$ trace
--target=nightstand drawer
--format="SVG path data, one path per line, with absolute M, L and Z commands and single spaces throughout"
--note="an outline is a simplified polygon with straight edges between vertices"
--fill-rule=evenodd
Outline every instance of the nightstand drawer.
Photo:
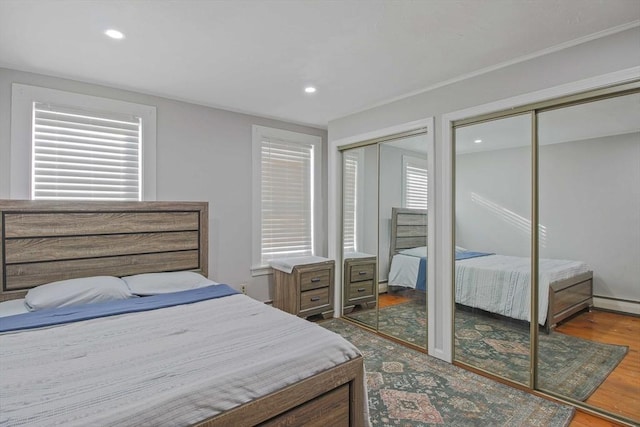
M 321 269 L 314 271 L 304 272 L 300 274 L 300 287 L 301 291 L 306 291 L 330 286 L 330 277 L 332 269 L 329 267 L 325 269 Z
M 370 297 L 374 295 L 374 289 L 373 280 L 368 280 L 370 281 L 365 281 L 356 283 L 352 283 L 349 288 L 349 300 Z
M 326 288 L 316 289 L 300 293 L 300 310 L 303 311 L 322 306 L 329 304 L 329 299 L 330 291 L 329 287 L 324 287 Z
M 374 271 L 375 263 L 368 263 L 370 264 L 354 265 L 350 266 L 350 282 L 357 282 L 361 281 L 372 280 L 374 276 Z

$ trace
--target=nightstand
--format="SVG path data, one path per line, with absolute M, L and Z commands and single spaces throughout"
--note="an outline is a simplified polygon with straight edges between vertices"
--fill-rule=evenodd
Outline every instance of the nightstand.
M 372 255 L 359 253 L 345 254 L 344 267 L 344 278 L 343 301 L 345 312 L 349 312 L 357 305 L 365 306 L 367 308 L 373 308 L 376 304 L 377 282 L 377 266 L 376 257 Z
M 274 295 L 273 306 L 287 312 L 305 318 L 312 315 L 321 314 L 325 318 L 333 317 L 333 311 L 335 261 L 320 257 L 300 257 L 298 258 L 288 258 L 273 260 L 270 263 L 274 271 Z

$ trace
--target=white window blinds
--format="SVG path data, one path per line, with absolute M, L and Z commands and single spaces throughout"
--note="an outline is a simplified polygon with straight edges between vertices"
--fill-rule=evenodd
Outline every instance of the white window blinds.
M 313 255 L 313 241 L 314 145 L 288 141 L 280 139 L 263 137 L 261 141 L 261 256 L 263 265 L 275 258 Z
M 358 184 L 359 155 L 357 151 L 343 152 L 343 242 L 344 252 L 357 252 L 357 234 Z
M 33 112 L 32 179 L 32 199 L 69 200 L 141 200 L 141 120 L 137 117 L 107 113 L 97 113 L 35 102 Z
M 427 209 L 428 191 L 428 180 L 427 175 L 426 160 L 409 156 L 403 156 L 403 173 L 404 177 L 403 184 L 404 205 L 406 208 Z

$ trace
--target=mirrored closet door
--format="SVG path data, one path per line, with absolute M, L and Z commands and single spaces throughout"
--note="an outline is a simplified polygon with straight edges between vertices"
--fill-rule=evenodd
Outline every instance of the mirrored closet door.
M 640 111 L 640 81 L 459 121 L 453 127 L 455 150 L 454 205 L 455 276 L 454 359 L 471 367 L 613 417 L 635 426 L 640 420 L 640 285 Z
M 531 165 L 532 154 L 531 133 L 531 113 L 456 128 L 455 135 L 455 267 L 454 358 L 458 361 L 521 384 L 530 385 L 530 335 L 529 328 L 531 296 Z
M 375 329 L 380 332 L 424 349 L 427 347 L 427 314 L 426 310 L 427 268 L 427 225 L 428 221 L 427 142 L 425 132 L 412 132 L 407 136 L 400 135 L 366 143 L 342 151 L 343 167 L 343 312 L 345 317 Z
M 575 401 L 603 409 L 636 422 L 640 421 L 640 318 L 628 313 L 633 306 L 638 307 L 640 297 L 640 94 L 634 93 L 540 112 L 538 116 L 539 164 L 539 289 L 548 289 L 550 298 L 548 321 L 555 326 L 549 333 L 540 333 L 538 340 L 537 384 L 539 389 Z M 585 309 L 595 304 L 596 309 Z

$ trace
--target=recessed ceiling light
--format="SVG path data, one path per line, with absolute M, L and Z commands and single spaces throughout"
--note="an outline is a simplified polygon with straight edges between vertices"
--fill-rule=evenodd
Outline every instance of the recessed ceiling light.
M 113 29 L 109 29 L 105 31 L 104 34 L 111 38 L 116 39 L 122 39 L 124 38 L 124 34 L 121 32 L 117 30 Z
M 482 139 L 477 139 L 473 141 L 477 144 L 482 143 Z
M 311 86 L 309 86 L 304 89 L 306 93 L 314 93 L 316 92 L 316 88 Z

